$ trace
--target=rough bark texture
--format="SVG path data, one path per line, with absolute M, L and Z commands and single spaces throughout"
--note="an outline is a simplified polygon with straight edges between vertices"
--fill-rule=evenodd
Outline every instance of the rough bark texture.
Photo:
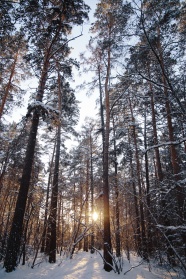
M 29 188 L 30 181 L 35 149 L 36 139 L 39 122 L 39 112 L 35 109 L 33 113 L 32 121 L 26 153 L 23 170 L 22 176 L 20 184 L 20 188 L 17 201 L 14 215 L 12 225 L 10 232 L 8 241 L 6 254 L 4 262 L 4 266 L 7 272 L 13 271 L 17 265 L 20 250 L 21 242 L 23 231 L 23 226 L 24 216 Z M 37 95 L 35 100 L 42 102 L 44 91 L 45 84 L 46 82 L 49 64 L 47 57 L 46 57 L 42 72 Z

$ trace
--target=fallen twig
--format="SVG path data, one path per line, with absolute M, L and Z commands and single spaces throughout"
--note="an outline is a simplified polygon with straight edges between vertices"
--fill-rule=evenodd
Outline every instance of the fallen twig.
M 135 268 L 139 266 L 144 262 L 142 261 L 138 264 L 139 265 L 133 266 L 123 274 L 125 275 L 129 272 L 134 268 Z

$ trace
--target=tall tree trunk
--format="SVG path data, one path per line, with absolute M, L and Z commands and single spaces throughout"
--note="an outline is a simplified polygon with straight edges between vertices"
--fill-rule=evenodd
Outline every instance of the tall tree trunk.
M 178 208 L 178 213 L 180 217 L 180 224 L 182 224 L 182 220 L 186 219 L 185 218 L 184 209 L 185 198 L 184 191 L 183 187 L 180 186 L 179 181 L 181 178 L 180 172 L 181 172 L 179 161 L 179 157 L 176 148 L 174 144 L 172 144 L 171 146 L 170 144 L 171 160 L 173 170 L 174 178 L 176 186 L 175 185 Z M 167 115 L 167 120 L 169 136 L 169 139 L 172 143 L 174 140 L 174 131 L 172 123 L 171 106 L 170 107 L 169 95 L 167 87 L 167 82 L 168 82 L 166 73 L 164 65 L 163 52 L 161 44 L 160 35 L 160 28 L 158 28 L 158 38 L 159 58 L 160 64 L 162 71 L 162 82 L 164 86 L 165 104 L 166 111 Z M 170 86 L 170 82 L 168 85 Z
M 43 231 L 41 244 L 41 248 L 40 252 L 43 253 L 43 252 L 47 253 L 50 251 L 47 251 L 47 241 L 48 243 L 47 236 L 47 224 L 49 204 L 49 196 L 51 180 L 53 164 L 55 151 L 56 145 L 56 140 L 53 148 L 53 152 L 50 164 L 50 168 L 49 172 L 47 188 L 46 198 L 45 207 L 44 222 L 43 227 Z
M 61 137 L 61 130 L 60 123 L 57 129 L 57 136 L 56 151 L 54 169 L 54 173 L 52 189 L 51 203 L 50 214 L 50 239 L 49 258 L 49 262 L 51 263 L 55 263 L 56 261 L 56 226 L 57 210 L 58 190 L 58 186 L 59 166 L 60 151 Z
M 87 226 L 89 222 L 89 208 L 88 204 L 89 194 L 89 176 L 90 178 L 89 169 L 89 160 L 90 162 L 89 158 L 87 158 L 86 163 L 86 177 L 85 194 L 86 197 L 85 202 L 85 226 Z M 88 252 L 88 245 L 89 245 L 88 241 L 88 237 L 85 237 L 84 240 L 84 251 Z
M 147 247 L 149 252 L 151 252 L 153 248 L 152 245 L 153 245 L 152 236 L 151 229 L 152 231 L 151 225 L 152 227 L 152 223 L 150 211 L 151 202 L 150 191 L 149 171 L 149 168 L 148 155 L 146 151 L 145 153 L 145 169 L 146 187 L 146 193 L 147 215 L 147 231 L 148 243 Z M 147 129 L 146 124 L 147 120 L 146 113 L 146 104 L 145 107 L 145 111 L 144 128 L 144 145 L 145 151 L 147 148 Z
M 134 174 L 133 165 L 134 165 L 133 162 L 132 153 L 131 151 L 130 160 L 130 175 L 132 183 L 132 189 L 134 201 L 135 213 L 136 220 L 135 225 L 136 225 L 134 231 L 135 235 L 135 239 L 136 249 L 138 253 L 138 255 L 140 255 L 141 245 L 141 236 L 140 221 L 140 217 L 138 205 L 138 200 L 136 187 Z M 129 131 L 128 134 L 128 141 L 131 147 L 131 140 L 129 136 Z
M 56 228 L 57 239 L 56 246 L 57 246 L 56 250 L 59 255 L 61 252 L 61 226 L 62 216 L 61 211 L 62 207 L 61 209 L 62 205 L 62 197 L 61 192 L 58 199 L 58 206 L 57 221 L 57 230 Z
M 61 217 L 62 215 L 61 220 L 61 235 L 60 250 L 60 257 L 63 250 L 64 244 L 64 229 L 65 231 L 64 226 L 64 222 L 65 224 L 64 219 L 64 207 L 63 196 L 63 192 L 62 192 L 61 207 Z
M 174 177 L 176 194 L 177 204 L 177 213 L 179 217 L 178 223 L 183 225 L 183 221 L 185 218 L 185 192 L 182 186 L 180 186 L 179 181 L 181 178 L 180 172 L 181 172 L 179 161 L 179 158 L 175 145 L 171 144 L 170 147 L 171 161 Z M 169 139 L 172 143 L 174 140 L 174 131 L 172 123 L 171 108 L 169 100 L 169 96 L 168 91 L 166 87 L 167 84 L 164 75 L 162 77 L 163 84 L 165 85 L 164 90 L 164 94 L 166 99 L 165 104 L 167 116 L 168 131 L 169 135 Z M 174 266 L 175 264 L 175 253 L 171 246 L 170 248 L 169 242 L 167 245 L 167 257 L 169 262 Z M 170 216 L 167 216 L 167 211 L 165 221 L 165 222 L 168 227 L 170 224 Z M 167 230 L 166 234 L 169 236 L 167 236 L 171 243 L 171 237 L 170 237 L 172 233 L 171 231 Z M 186 241 L 185 232 L 182 237 L 183 241 L 183 245 L 186 246 Z M 164 69 L 163 57 L 161 59 L 162 66 Z M 162 202 L 166 203 L 165 198 Z
M 7 249 L 5 258 L 4 263 L 4 268 L 5 266 L 7 272 L 10 272 L 14 270 L 18 263 L 17 262 L 19 254 L 23 230 L 23 222 L 26 204 L 29 187 L 30 179 L 31 175 L 32 165 L 34 154 L 36 140 L 37 128 L 38 130 L 39 117 L 38 113 L 35 111 L 33 116 L 32 125 L 30 132 L 29 140 L 27 148 L 26 156 L 24 166 L 18 197 L 17 201 L 14 215 L 11 229 L 8 241 Z
M 30 131 L 29 137 L 24 164 L 22 176 L 20 184 L 20 188 L 17 200 L 15 211 L 8 241 L 6 254 L 4 262 L 4 266 L 7 272 L 10 272 L 14 270 L 18 263 L 18 259 L 20 250 L 21 242 L 23 231 L 23 224 L 24 216 L 29 188 L 30 181 L 35 149 L 36 139 L 39 122 L 39 112 L 36 110 L 34 110 L 32 119 L 32 123 Z M 39 85 L 36 100 L 42 102 L 47 76 L 49 64 L 48 55 L 44 62 L 43 69 Z
M 132 128 L 133 134 L 133 138 L 135 151 L 136 167 L 137 173 L 137 177 L 139 193 L 139 210 L 140 214 L 141 232 L 141 243 L 142 245 L 141 250 L 141 254 L 144 259 L 148 259 L 147 250 L 146 236 L 145 221 L 144 211 L 143 204 L 143 197 L 141 179 L 141 172 L 138 150 L 136 132 L 135 123 L 135 119 L 133 114 L 133 110 L 130 98 L 129 100 L 129 104 L 131 113 L 131 115 L 133 126 L 133 130 Z
M 50 220 L 51 220 L 50 226 L 51 230 L 50 243 L 49 258 L 49 262 L 51 263 L 55 263 L 56 261 L 56 231 L 57 211 L 58 191 L 58 187 L 59 167 L 60 154 L 61 136 L 61 115 L 62 101 L 62 97 L 61 82 L 59 70 L 58 71 L 58 108 L 60 112 L 59 117 L 59 121 L 57 129 L 56 149 L 55 161 L 54 168 L 54 173 L 52 189 L 51 204 Z
M 92 221 L 92 225 L 91 242 L 91 253 L 94 253 L 95 252 L 94 245 L 94 222 L 93 218 L 94 210 L 94 186 L 93 169 L 93 157 L 92 146 L 93 142 L 92 144 L 92 139 L 91 130 L 90 132 L 89 140 L 90 144 L 90 182 L 91 198 L 91 207 Z
M 104 267 L 105 271 L 111 271 L 112 269 L 111 243 L 110 222 L 110 215 L 109 194 L 109 145 L 110 123 L 110 110 L 109 89 L 109 83 L 111 63 L 111 52 L 110 47 L 109 47 L 107 55 L 108 55 L 107 60 L 107 71 L 105 81 L 105 102 L 106 118 L 105 123 L 104 144 L 104 157 L 103 164 L 104 162 L 103 169 L 103 192 L 104 214 L 104 258 L 105 262 L 104 263 Z
M 114 171 L 115 171 L 114 175 L 114 179 L 115 199 L 115 215 L 116 231 L 115 235 L 116 243 L 116 256 L 119 257 L 121 256 L 120 245 L 120 223 L 119 206 L 119 197 L 118 180 L 118 164 L 117 160 L 116 145 L 116 138 L 115 127 L 114 116 L 112 116 L 113 124 L 113 134 L 114 138 L 113 142 L 114 146 Z
M 102 145 L 103 153 L 102 162 L 104 166 L 104 144 L 105 146 L 104 141 L 105 128 L 104 119 L 104 114 L 103 99 L 102 89 L 101 82 L 101 71 L 100 66 L 98 66 L 98 70 L 99 84 L 99 90 L 100 106 L 100 113 L 101 123 L 102 139 Z
M 152 119 L 153 135 L 154 145 L 158 145 L 157 124 L 156 126 L 156 122 L 155 110 L 154 99 L 154 94 L 152 84 L 153 83 L 149 82 L 150 96 L 151 96 L 150 99 L 152 115 Z M 163 175 L 161 163 L 159 149 L 157 146 L 155 149 L 155 151 L 156 165 L 158 177 L 159 182 L 161 183 L 163 180 Z M 150 73 L 149 64 L 148 66 L 148 74 L 149 78 L 151 78 Z

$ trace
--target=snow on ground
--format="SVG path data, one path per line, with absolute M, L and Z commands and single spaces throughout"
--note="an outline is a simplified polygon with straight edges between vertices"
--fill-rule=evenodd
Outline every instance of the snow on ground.
M 0 272 L 0 279 L 118 279 L 170 279 L 177 278 L 176 274 L 167 272 L 166 270 L 159 267 L 153 268 L 152 267 L 150 272 L 148 264 L 140 264 L 141 259 L 132 255 L 130 264 L 125 258 L 124 263 L 123 270 L 120 275 L 117 274 L 113 271 L 109 272 L 105 272 L 103 268 L 103 263 L 100 255 L 96 253 L 92 255 L 92 254 L 84 252 L 80 252 L 76 254 L 72 260 L 68 259 L 64 259 L 58 258 L 57 263 L 53 264 L 49 264 L 46 260 L 35 266 L 33 269 L 27 264 L 25 266 L 19 265 L 17 269 L 13 272 L 7 274 L 1 267 Z M 139 265 L 139 266 L 131 269 L 132 266 L 136 266 Z

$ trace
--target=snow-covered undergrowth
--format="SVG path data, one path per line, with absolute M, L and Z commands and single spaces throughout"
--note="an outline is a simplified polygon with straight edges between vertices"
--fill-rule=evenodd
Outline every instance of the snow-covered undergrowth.
M 119 275 L 113 271 L 108 273 L 104 271 L 103 267 L 103 263 L 100 255 L 96 253 L 92 254 L 84 252 L 80 252 L 74 255 L 73 259 L 67 259 L 60 257 L 57 258 L 57 262 L 54 264 L 50 264 L 45 260 L 38 259 L 38 262 L 33 269 L 27 264 L 23 266 L 19 265 L 15 271 L 7 274 L 1 266 L 0 273 L 0 279 L 118 279 L 171 279 L 182 278 L 178 277 L 174 271 L 171 272 L 156 265 L 156 267 L 148 264 L 144 262 L 138 257 L 131 255 L 131 259 L 130 263 L 124 257 L 123 270 Z

